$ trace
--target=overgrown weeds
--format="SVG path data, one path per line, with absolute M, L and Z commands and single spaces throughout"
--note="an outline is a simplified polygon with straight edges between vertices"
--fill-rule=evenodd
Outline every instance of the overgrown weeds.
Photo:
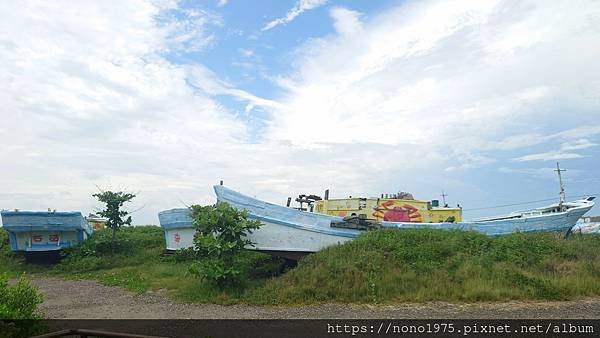
M 367 232 L 350 242 L 328 248 L 306 257 L 293 268 L 283 260 L 253 251 L 244 251 L 236 259 L 236 266 L 240 267 L 242 285 L 220 289 L 209 283 L 203 282 L 188 272 L 189 265 L 200 258 L 194 250 L 185 250 L 169 257 L 160 256 L 164 249 L 164 236 L 160 227 L 124 227 L 117 234 L 117 246 L 109 247 L 111 232 L 98 231 L 80 247 L 71 249 L 61 263 L 51 267 L 34 267 L 21 261 L 7 249 L 0 230 L 0 258 L 15 276 L 24 271 L 33 271 L 69 278 L 95 279 L 107 285 L 124 287 L 136 293 L 162 289 L 178 300 L 191 302 L 269 304 L 301 304 L 325 302 L 378 303 L 441 301 L 460 302 L 520 300 L 563 300 L 600 295 L 600 235 L 575 236 L 565 240 L 550 234 L 517 234 L 493 237 L 471 232 L 417 229 L 413 230 L 386 229 Z
M 564 240 L 547 233 L 524 234 L 490 237 L 473 232 L 430 230 L 421 229 L 415 230 L 386 229 L 365 233 L 352 242 L 329 248 L 308 257 L 299 264 L 297 268 L 257 289 L 249 300 L 265 304 L 330 302 L 381 303 L 400 302 L 447 301 L 458 302 L 487 301 L 500 301 L 514 299 L 560 300 L 600 294 L 600 236 L 592 235 Z

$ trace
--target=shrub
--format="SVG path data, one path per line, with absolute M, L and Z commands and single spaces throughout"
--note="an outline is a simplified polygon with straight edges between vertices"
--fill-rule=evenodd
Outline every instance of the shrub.
M 11 285 L 8 284 L 8 277 L 5 273 L 0 276 L 0 319 L 19 319 L 37 319 L 41 317 L 37 312 L 37 307 L 42 301 L 42 296 L 37 289 L 33 286 L 22 276 L 19 279 L 15 284 Z
M 8 236 L 8 232 L 5 230 L 0 228 L 0 255 L 5 256 L 9 253 L 10 253 L 10 248 Z
M 236 263 L 240 253 L 244 250 L 246 245 L 252 245 L 252 242 L 245 237 L 261 225 L 259 221 L 247 220 L 247 211 L 239 211 L 225 203 L 218 203 L 214 205 L 204 206 L 191 206 L 193 223 L 196 228 L 196 233 L 194 237 L 194 246 L 202 258 L 190 266 L 189 271 L 193 274 L 212 282 L 221 289 L 228 285 L 239 284 L 240 280 L 241 269 Z
M 113 241 L 111 229 L 105 229 L 97 231 L 87 240 L 75 247 L 64 250 L 65 258 L 54 268 L 58 271 L 79 273 L 130 265 L 137 265 L 145 263 L 152 260 L 159 260 L 159 255 L 164 249 L 164 233 L 158 226 L 138 226 L 134 227 L 123 227 L 119 232 Z

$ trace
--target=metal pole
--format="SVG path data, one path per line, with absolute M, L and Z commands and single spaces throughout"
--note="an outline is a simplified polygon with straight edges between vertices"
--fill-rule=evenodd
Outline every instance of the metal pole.
M 562 210 L 562 206 L 566 199 L 565 196 L 565 192 L 563 183 L 562 178 L 561 172 L 563 172 L 567 170 L 565 169 L 560 169 L 559 164 L 559 162 L 557 162 L 557 169 L 553 170 L 557 172 L 559 178 L 560 192 L 559 194 L 560 198 L 559 206 Z

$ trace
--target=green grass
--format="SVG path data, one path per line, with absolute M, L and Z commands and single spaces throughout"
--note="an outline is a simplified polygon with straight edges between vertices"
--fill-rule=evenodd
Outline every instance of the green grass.
M 122 228 L 117 235 L 117 245 L 111 244 L 109 231 L 99 231 L 81 246 L 68 251 L 61 263 L 51 266 L 39 266 L 28 264 L 8 250 L 5 232 L 0 230 L 0 271 L 16 276 L 22 272 L 76 279 L 94 279 L 105 285 L 122 287 L 137 293 L 161 289 L 166 290 L 170 296 L 181 301 L 229 304 L 241 303 L 256 304 L 305 304 L 325 302 L 380 303 L 439 301 L 462 302 L 520 300 L 563 300 L 600 295 L 600 235 L 575 236 L 565 241 L 552 234 L 518 234 L 496 237 L 490 237 L 472 232 L 428 230 L 400 230 L 394 229 L 371 231 L 346 244 L 332 247 L 307 257 L 294 268 L 282 274 L 282 261 L 259 253 L 247 251 L 239 259 L 239 264 L 244 267 L 242 286 L 221 291 L 188 273 L 188 267 L 194 258 L 188 253 L 165 258 L 160 256 L 164 249 L 164 239 L 162 229 L 152 226 Z
M 244 268 L 244 280 L 242 287 L 220 291 L 188 273 L 188 268 L 194 258 L 189 252 L 168 257 L 161 256 L 165 248 L 163 230 L 155 226 L 139 226 L 137 227 L 125 227 L 118 231 L 115 244 L 111 240 L 112 233 L 106 230 L 96 231 L 92 237 L 76 248 L 65 250 L 65 256 L 60 263 L 51 266 L 26 263 L 23 256 L 11 253 L 8 247 L 8 239 L 5 231 L 0 228 L 0 272 L 8 273 L 12 278 L 23 274 L 58 277 L 70 279 L 92 279 L 108 286 L 119 286 L 136 293 L 162 289 L 166 290 L 170 296 L 181 301 L 194 302 L 216 302 L 226 304 L 238 303 L 245 290 L 255 288 L 282 269 L 282 260 L 272 258 L 267 255 L 251 251 L 244 252 L 237 263 Z
M 179 281 L 199 282 L 186 274 L 188 262 L 178 262 L 173 259 L 165 258 L 161 256 L 164 250 L 164 232 L 157 226 L 142 226 L 140 227 L 125 227 L 117 232 L 117 240 L 113 243 L 111 239 L 112 233 L 107 230 L 98 231 L 80 246 L 65 252 L 66 256 L 61 262 L 52 268 L 47 274 L 56 275 L 74 279 L 94 279 L 107 286 L 120 286 L 137 293 L 141 293 L 153 289 L 162 289 L 177 290 Z
M 0 228 L 0 274 L 5 274 L 12 278 L 16 278 L 23 274 L 30 274 L 47 269 L 43 266 L 38 267 L 28 264 L 27 265 L 21 255 L 11 252 L 8 238 L 8 234 L 4 229 Z
M 600 235 L 579 236 L 564 241 L 553 234 L 515 234 L 493 238 L 473 232 L 426 230 L 399 230 L 389 229 L 370 232 L 344 245 L 329 248 L 310 256 L 299 264 L 297 268 L 253 291 L 248 298 L 266 304 L 332 302 L 375 303 L 446 301 L 458 302 L 497 301 L 516 299 L 561 300 L 600 295 Z

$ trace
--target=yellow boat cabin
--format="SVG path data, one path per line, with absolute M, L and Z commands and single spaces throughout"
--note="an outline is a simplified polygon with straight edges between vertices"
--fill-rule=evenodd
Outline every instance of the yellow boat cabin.
M 335 216 L 345 217 L 350 216 L 357 216 L 364 214 L 367 218 L 379 221 L 405 222 L 424 223 L 453 222 L 462 222 L 462 211 L 461 207 L 453 208 L 446 206 L 440 207 L 438 200 L 424 201 L 412 199 L 412 195 L 408 194 L 390 196 L 396 198 L 355 198 L 318 200 L 314 202 L 314 212 Z

